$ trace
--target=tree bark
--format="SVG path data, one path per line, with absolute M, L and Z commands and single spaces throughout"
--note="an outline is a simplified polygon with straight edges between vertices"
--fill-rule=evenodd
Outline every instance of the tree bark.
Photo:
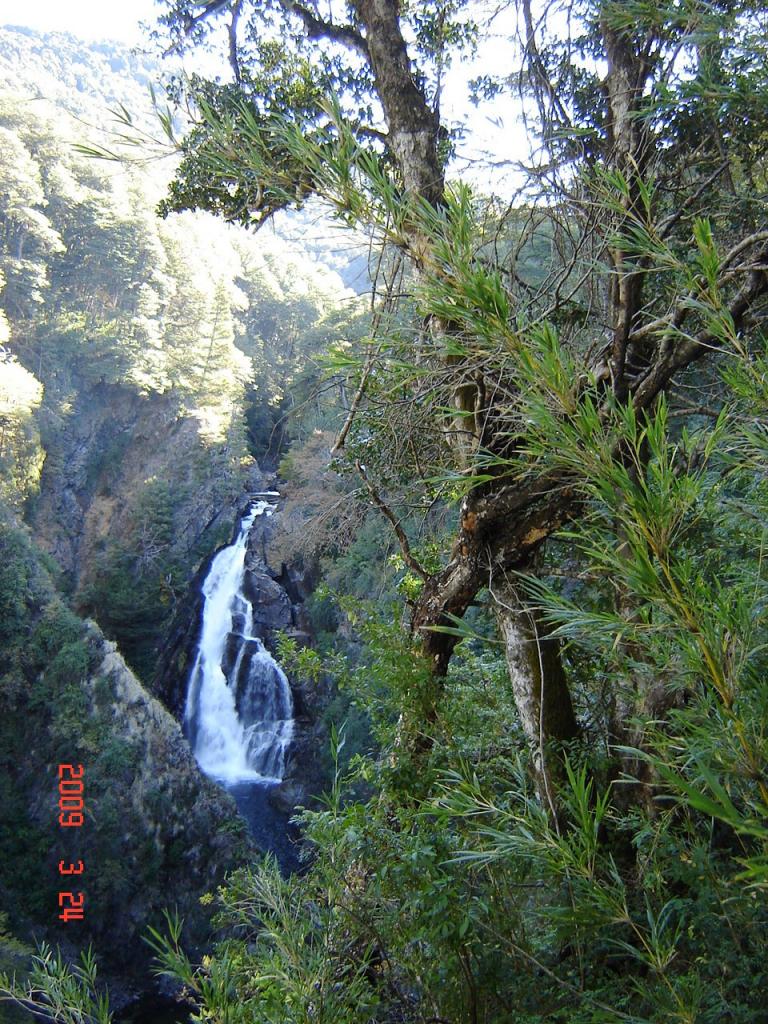
M 411 195 L 437 206 L 443 203 L 444 177 L 437 150 L 439 121 L 414 78 L 400 26 L 397 0 L 357 0 L 355 10 L 364 28 L 369 57 L 388 127 L 388 140 L 400 170 L 404 186 Z M 487 578 L 487 568 L 481 547 L 487 531 L 479 528 L 485 511 L 482 497 L 475 495 L 464 502 L 457 553 L 447 572 L 430 581 L 414 617 L 413 628 L 420 635 L 434 681 L 445 677 L 456 639 L 432 629 L 450 623 L 450 614 L 461 618 Z M 496 611 L 504 639 L 514 694 L 525 732 L 535 754 L 538 778 L 542 780 L 541 727 L 545 738 L 570 739 L 576 726 L 556 643 L 544 641 L 541 650 L 545 664 L 545 680 L 553 679 L 543 690 L 549 696 L 550 685 L 564 707 L 570 709 L 570 720 L 559 722 L 547 698 L 543 719 L 535 709 L 536 725 L 529 728 L 530 708 L 540 708 L 542 689 L 542 677 L 538 646 L 530 644 L 532 620 L 515 599 L 505 608 L 498 604 Z M 468 445 L 463 432 L 467 420 L 460 415 L 454 446 L 458 465 L 466 467 L 474 454 L 475 445 Z M 478 385 L 458 387 L 454 399 L 459 412 L 474 411 L 478 404 Z M 411 248 L 418 261 L 424 241 L 415 230 Z M 450 332 L 452 325 L 441 323 L 437 329 Z M 537 654 L 535 658 L 519 656 L 522 650 Z M 427 717 L 435 718 L 436 706 L 427 711 Z M 558 734 L 550 738 L 550 728 L 555 728 Z M 441 686 L 433 687 L 438 699 Z M 493 530 L 498 534 L 495 515 Z
M 497 484 L 488 492 L 472 491 L 461 504 L 459 536 L 451 563 L 440 573 L 428 578 L 413 616 L 412 628 L 419 634 L 432 671 L 433 692 L 437 700 L 458 637 L 433 628 L 452 624 L 452 616 L 461 618 L 480 590 L 488 585 L 495 617 L 503 644 L 514 700 L 531 754 L 536 785 L 542 802 L 556 820 L 562 762 L 554 747 L 575 738 L 579 731 L 557 641 L 553 638 L 539 616 L 527 609 L 508 577 L 509 571 L 527 568 L 534 553 L 547 537 L 577 511 L 578 501 L 567 480 L 555 476 L 504 486 Z M 436 706 L 427 719 L 438 714 Z
M 493 583 L 490 591 L 496 620 L 503 643 L 510 680 L 522 727 L 532 753 L 536 782 L 542 802 L 556 815 L 556 796 L 561 776 L 562 763 L 559 754 L 550 744 L 564 743 L 575 738 L 579 732 L 569 689 L 562 662 L 559 641 L 550 635 L 547 626 L 534 610 L 527 609 L 517 590 L 509 580 Z
M 356 0 L 355 11 L 365 29 L 369 60 L 388 127 L 388 142 L 400 170 L 405 189 L 415 198 L 422 198 L 436 207 L 444 201 L 444 173 L 438 154 L 439 119 L 428 104 L 424 93 L 414 76 L 400 24 L 398 0 Z

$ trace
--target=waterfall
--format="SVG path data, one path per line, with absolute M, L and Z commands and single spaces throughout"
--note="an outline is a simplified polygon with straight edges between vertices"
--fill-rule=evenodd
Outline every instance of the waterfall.
M 293 705 L 288 679 L 258 637 L 253 636 L 253 607 L 244 592 L 245 562 L 249 533 L 257 517 L 272 514 L 274 506 L 263 500 L 257 500 L 243 519 L 235 542 L 218 552 L 213 560 L 202 588 L 204 603 L 199 648 L 190 676 L 185 713 L 185 730 L 199 765 L 206 774 L 226 784 L 248 781 L 277 782 L 283 778 L 286 753 L 293 735 Z

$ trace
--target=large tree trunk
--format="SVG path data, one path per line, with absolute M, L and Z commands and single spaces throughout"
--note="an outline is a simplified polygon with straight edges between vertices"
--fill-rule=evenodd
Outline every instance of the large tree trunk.
M 536 611 L 526 607 L 515 586 L 508 580 L 493 583 L 491 590 L 492 607 L 503 643 L 510 681 L 522 727 L 532 753 L 536 780 L 541 798 L 554 814 L 556 806 L 556 794 L 560 774 L 560 755 L 550 744 L 564 743 L 575 738 L 579 731 L 562 662 L 559 641 L 550 635 L 546 625 Z
M 387 121 L 389 141 L 408 192 L 437 206 L 443 201 L 444 179 L 437 152 L 439 122 L 414 78 L 400 26 L 397 0 L 356 0 L 357 15 L 365 27 L 369 58 Z M 542 740 L 571 738 L 577 729 L 556 643 L 545 639 L 541 647 L 532 642 L 532 621 L 507 589 L 502 592 L 513 601 L 509 607 L 503 595 L 494 607 L 505 643 L 511 681 L 523 727 L 534 753 L 537 777 L 542 791 L 545 771 Z M 482 498 L 473 496 L 463 505 L 461 531 L 464 536 L 457 545 L 458 558 L 452 563 L 452 569 L 434 588 L 429 587 L 414 616 L 414 629 L 420 633 L 434 682 L 444 678 L 455 641 L 445 634 L 435 633 L 431 627 L 449 624 L 448 615 L 462 616 L 487 578 L 477 540 L 484 531 L 474 529 L 482 516 Z M 466 417 L 458 416 L 458 429 L 452 434 L 457 463 L 465 469 L 473 457 L 480 438 L 466 436 Z M 456 389 L 455 404 L 460 413 L 474 411 L 478 404 L 478 384 L 465 384 Z M 411 244 L 412 254 L 420 261 L 424 241 L 415 227 Z M 440 684 L 429 688 L 439 700 Z M 439 329 L 451 332 L 451 324 L 440 324 Z M 543 719 L 540 713 L 543 692 L 545 696 Z M 545 665 L 542 687 L 541 655 Z M 557 706 L 563 708 L 562 714 L 554 714 Z M 427 717 L 435 717 L 436 706 Z M 548 701 L 551 689 L 554 702 Z
M 439 122 L 414 74 L 401 28 L 398 0 L 356 0 L 354 5 L 358 18 L 365 28 L 369 59 L 388 126 L 388 141 L 398 165 L 405 188 L 416 199 L 421 198 L 436 206 L 442 204 L 444 192 L 444 173 L 438 154 Z
M 433 674 L 438 680 L 445 676 L 457 638 L 450 633 L 435 631 L 434 626 L 452 626 L 453 617 L 462 617 L 478 593 L 490 582 L 495 612 L 504 644 L 513 692 L 523 728 L 532 750 L 540 791 L 546 796 L 541 751 L 550 740 L 565 741 L 576 736 L 577 728 L 558 646 L 538 619 L 525 610 L 507 578 L 509 571 L 529 567 L 532 556 L 544 540 L 572 514 L 577 502 L 566 478 L 553 476 L 505 485 L 500 482 L 470 493 L 461 504 L 459 533 L 452 561 L 439 573 L 427 579 L 412 620 L 413 632 L 419 635 Z M 439 695 L 439 685 L 432 690 Z

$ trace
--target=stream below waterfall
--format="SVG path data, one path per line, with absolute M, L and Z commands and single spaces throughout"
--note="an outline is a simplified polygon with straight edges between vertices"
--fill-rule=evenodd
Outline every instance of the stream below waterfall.
M 214 556 L 202 587 L 204 602 L 197 654 L 189 678 L 184 720 L 185 732 L 202 771 L 231 793 L 258 846 L 274 853 L 285 873 L 298 867 L 294 841 L 297 833 L 289 825 L 287 815 L 274 807 L 269 798 L 271 789 L 283 779 L 294 728 L 292 691 L 284 672 L 266 648 L 261 638 L 253 635 L 253 606 L 245 589 L 247 541 L 257 518 L 273 514 L 276 506 L 263 499 L 279 496 L 273 491 L 257 496 L 242 521 L 235 541 Z

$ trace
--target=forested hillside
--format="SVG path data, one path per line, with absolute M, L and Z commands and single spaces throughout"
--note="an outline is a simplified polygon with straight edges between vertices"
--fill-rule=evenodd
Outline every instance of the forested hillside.
M 203 556 L 226 536 L 253 457 L 275 461 L 287 432 L 286 414 L 308 396 L 320 372 L 312 358 L 332 341 L 341 340 L 356 310 L 353 299 L 332 272 L 273 235 L 255 237 L 227 228 L 209 216 L 186 214 L 162 220 L 154 214 L 168 167 L 141 164 L 115 169 L 77 154 L 74 141 L 87 141 L 96 123 L 109 119 L 108 102 L 138 105 L 137 120 L 148 115 L 147 69 L 136 80 L 123 72 L 132 65 L 128 54 L 102 47 L 83 52 L 71 37 L 51 40 L 6 31 L 0 71 L 7 84 L 0 111 L 2 146 L 3 294 L 5 343 L 2 458 L 5 500 L 18 509 L 25 503 L 39 542 L 56 558 L 78 608 L 95 615 L 144 677 L 151 676 L 155 644 L 174 605 Z M 30 88 L 40 56 L 54 72 Z M 313 427 L 311 411 L 302 429 Z
M 70 179 L 106 194 L 100 164 L 54 161 L 58 176 L 43 170 L 47 145 L 24 144 L 26 110 L 8 113 L 12 179 L 36 165 L 41 199 L 7 219 L 6 305 L 14 346 L 7 454 L 12 498 L 44 535 L 46 476 L 46 402 L 60 418 L 78 407 L 67 386 L 73 366 L 91 398 L 110 387 L 161 410 L 170 401 L 192 434 L 201 477 L 236 481 L 246 458 L 275 454 L 273 425 L 287 398 L 300 413 L 281 439 L 279 529 L 260 534 L 264 566 L 311 555 L 319 578 L 302 606 L 307 630 L 274 646 L 301 693 L 322 697 L 331 739 L 328 794 L 301 813 L 303 868 L 282 874 L 273 860 L 249 855 L 213 896 L 220 934 L 201 956 L 172 917 L 150 936 L 158 968 L 179 986 L 194 1019 L 219 1024 L 512 1024 L 667 1024 L 751 1024 L 768 1020 L 768 698 L 766 542 L 768 375 L 768 5 L 728 0 L 567 0 L 532 2 L 353 0 L 335 3 L 161 0 L 152 46 L 192 62 L 220 51 L 222 76 L 189 75 L 170 88 L 187 121 L 165 120 L 165 148 L 177 161 L 156 222 L 147 210 L 126 257 L 154 246 L 149 280 L 144 258 L 131 263 L 138 288 L 104 292 L 62 275 L 72 242 L 50 213 Z M 110 495 L 112 457 L 95 474 L 94 519 L 78 542 L 96 571 L 69 569 L 74 602 L 113 614 L 112 627 L 137 662 L 148 655 L 148 623 L 120 638 L 134 604 L 159 609 L 184 573 L 146 554 L 160 536 L 160 558 L 180 556 L 174 467 Z M 318 294 L 290 342 L 282 309 L 259 309 L 267 288 L 255 268 L 274 217 L 313 205 L 369 241 L 373 294 L 365 327 Z M 523 113 L 527 142 L 513 187 L 495 173 L 503 159 L 491 151 L 483 189 L 462 183 L 456 157 L 473 124 L 468 104 L 494 100 L 489 117 Z M 92 979 L 41 960 L 27 988 L 4 979 L 3 987 L 54 1019 L 108 1021 Z M 67 356 L 57 373 L 46 331 L 26 330 L 48 289 L 60 295 L 74 326 L 51 311 Z M 103 158 L 151 152 L 129 110 L 121 132 L 92 144 Z M 126 458 L 152 468 L 160 436 L 151 425 Z M 232 242 L 236 268 L 222 276 L 224 223 L 259 232 Z M 448 80 L 466 95 L 463 126 L 443 113 Z M 512 73 L 490 74 L 490 47 L 504 47 Z M 187 253 L 185 241 L 206 231 L 204 255 Z M 478 77 L 462 81 L 459 68 L 474 59 Z M 205 506 L 227 506 L 226 484 Z M 105 329 L 88 329 L 91 301 Z M 78 978 L 62 998 L 57 977 Z M 82 237 L 99 237 L 96 215 Z M 293 304 L 290 274 L 279 285 Z
M 247 493 L 262 486 L 262 467 L 273 468 L 289 441 L 310 434 L 327 416 L 322 397 L 309 401 L 321 373 L 316 357 L 331 343 L 359 334 L 360 302 L 331 269 L 275 234 L 257 238 L 200 213 L 161 218 L 154 212 L 173 164 L 151 161 L 114 168 L 77 153 L 120 104 L 132 105 L 138 122 L 148 124 L 154 66 L 110 45 L 87 48 L 74 38 L 7 30 L 0 32 L 0 543 L 2 554 L 3 856 L 2 907 L 9 934 L 50 935 L 56 893 L 50 840 L 57 760 L 80 760 L 89 765 L 88 790 L 96 827 L 81 857 L 100 868 L 89 886 L 89 925 L 75 939 L 94 939 L 110 970 L 126 978 L 144 961 L 142 934 L 167 906 L 182 907 L 195 942 L 203 937 L 208 914 L 196 899 L 251 851 L 232 802 L 198 771 L 178 724 L 150 694 L 164 637 L 205 558 L 229 538 Z

